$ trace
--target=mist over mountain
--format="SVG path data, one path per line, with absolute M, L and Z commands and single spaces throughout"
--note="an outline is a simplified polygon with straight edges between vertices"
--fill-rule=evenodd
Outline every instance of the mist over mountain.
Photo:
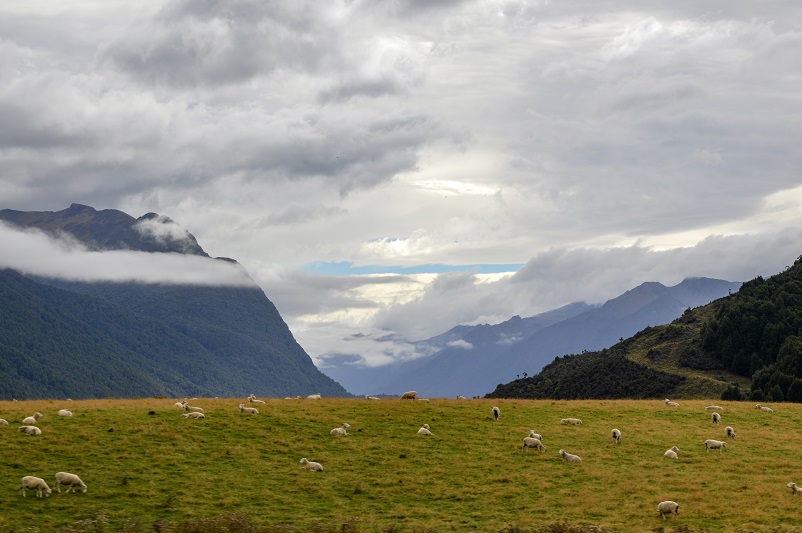
M 126 250 L 140 254 L 135 257 L 145 268 L 165 257 L 173 259 L 192 258 L 192 263 L 234 265 L 242 280 L 235 286 L 216 286 L 208 278 L 201 283 L 110 281 L 102 278 L 91 281 L 37 275 L 31 276 L 6 268 L 0 277 L 0 362 L 0 395 L 7 397 L 80 397 L 169 395 L 244 396 L 251 393 L 261 396 L 302 395 L 319 392 L 327 396 L 348 396 L 344 388 L 320 372 L 294 338 L 274 305 L 234 260 L 209 257 L 191 234 L 169 219 L 152 213 L 136 219 L 116 210 L 97 211 L 90 207 L 76 204 L 59 212 L 0 211 L 0 219 L 19 227 L 40 230 L 71 242 L 97 253 L 89 259 Z
M 688 278 L 676 286 L 668 287 L 656 282 L 645 283 L 597 307 L 577 303 L 533 318 L 515 317 L 498 325 L 460 326 L 432 339 L 441 343 L 432 355 L 384 367 L 365 369 L 348 363 L 333 367 L 324 367 L 323 371 L 347 386 L 350 391 L 359 394 L 397 394 L 406 390 L 416 390 L 423 396 L 447 397 L 483 395 L 495 389 L 498 384 L 508 382 L 523 374 L 534 375 L 557 356 L 609 347 L 622 338 L 629 337 L 647 326 L 665 324 L 677 318 L 688 308 L 704 304 L 738 290 L 740 283 L 704 278 Z M 437 346 L 431 339 L 421 343 Z

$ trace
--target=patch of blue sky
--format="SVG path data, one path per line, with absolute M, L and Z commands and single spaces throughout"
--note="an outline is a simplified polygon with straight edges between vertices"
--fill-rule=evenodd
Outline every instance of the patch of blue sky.
M 477 264 L 455 265 L 442 264 L 438 263 L 408 266 L 360 265 L 356 266 L 351 262 L 325 262 L 319 261 L 304 265 L 303 269 L 310 273 L 333 276 L 352 275 L 385 274 L 435 274 L 451 272 L 464 272 L 473 271 L 480 274 L 488 274 L 514 272 L 520 269 L 524 264 Z

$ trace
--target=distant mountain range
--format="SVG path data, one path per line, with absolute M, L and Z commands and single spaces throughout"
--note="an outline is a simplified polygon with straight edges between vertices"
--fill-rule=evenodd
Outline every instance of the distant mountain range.
M 348 364 L 326 367 L 322 370 L 355 394 L 397 394 L 406 390 L 417 390 L 421 396 L 446 397 L 483 395 L 495 389 L 498 384 L 508 382 L 522 375 L 534 375 L 557 356 L 606 348 L 646 327 L 669 323 L 689 308 L 699 306 L 738 290 L 740 283 L 706 278 L 690 278 L 671 288 L 655 282 L 645 283 L 598 307 L 577 303 L 530 318 L 515 317 L 497 325 L 459 326 L 445 333 L 418 343 L 435 354 L 409 361 L 375 368 L 366 368 Z
M 318 392 L 326 396 L 349 396 L 345 389 L 332 379 L 321 373 L 294 338 L 274 305 L 257 286 L 225 287 L 167 284 L 79 282 L 29 277 L 6 268 L 0 271 L 0 398 L 76 398 L 154 396 L 271 396 L 304 395 Z M 137 219 L 118 210 L 96 210 L 88 206 L 75 204 L 59 212 L 28 212 L 0 210 L 0 220 L 24 228 L 35 228 L 54 234 L 67 233 L 92 250 L 118 250 L 195 255 L 210 261 L 234 261 L 210 258 L 190 233 L 181 229 L 168 218 L 151 213 Z

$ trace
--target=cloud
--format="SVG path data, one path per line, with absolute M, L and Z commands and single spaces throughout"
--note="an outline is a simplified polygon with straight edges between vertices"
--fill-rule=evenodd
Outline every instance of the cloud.
M 104 281 L 113 282 L 130 282 L 164 284 L 256 287 L 255 283 L 240 265 L 227 261 L 197 256 L 172 253 L 152 253 L 129 251 L 91 251 L 66 234 L 54 237 L 37 230 L 21 230 L 0 221 L 0 248 L 15 252 L 0 256 L 0 268 L 10 268 L 26 274 L 40 277 L 92 282 Z
M 446 345 L 451 348 L 457 348 L 467 350 L 471 350 L 474 346 L 469 342 L 462 339 L 449 342 Z

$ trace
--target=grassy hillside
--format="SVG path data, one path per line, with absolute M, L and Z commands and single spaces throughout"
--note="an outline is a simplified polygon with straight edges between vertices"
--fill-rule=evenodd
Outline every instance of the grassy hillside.
M 0 416 L 13 423 L 0 429 L 0 474 L 4 488 L 0 493 L 0 531 L 31 530 L 132 531 L 171 530 L 202 531 L 201 520 L 239 513 L 229 521 L 247 522 L 264 531 L 467 531 L 532 530 L 544 524 L 598 525 L 606 531 L 648 531 L 669 525 L 679 531 L 796 530 L 802 501 L 784 486 L 802 473 L 802 404 L 774 404 L 775 413 L 761 413 L 744 402 L 721 402 L 723 426 L 712 426 L 706 400 L 685 401 L 675 410 L 658 401 L 434 400 L 430 403 L 347 399 L 301 400 L 268 400 L 257 417 L 238 414 L 239 399 L 202 399 L 191 402 L 207 409 L 206 420 L 183 420 L 170 399 L 0 402 Z M 86 494 L 54 494 L 46 500 L 14 493 L 23 475 L 36 475 L 52 482 L 55 471 L 77 472 L 90 487 Z M 704 439 L 723 437 L 725 424 L 734 426 L 739 437 L 722 453 L 705 453 Z M 26 437 L 16 431 L 17 421 L 36 411 L 43 413 L 41 437 Z M 520 444 L 531 428 L 544 435 L 547 452 L 521 451 Z M 672 522 L 659 519 L 655 505 L 666 498 L 680 502 L 680 516 Z M 557 453 L 561 447 L 584 458 L 581 465 L 562 463 Z M 307 472 L 298 464 L 301 456 L 323 463 L 323 473 Z M 329 430 L 347 421 L 351 426 L 347 437 L 330 437 Z M 673 444 L 680 448 L 679 460 L 664 459 L 662 453 Z M 622 430 L 622 444 L 614 445 L 608 437 L 613 426 Z M 562 426 L 559 419 L 570 416 L 583 419 L 582 426 Z M 423 422 L 430 424 L 434 437 L 415 435 Z M 68 406 L 76 416 L 60 419 L 55 411 Z M 501 408 L 501 420 L 493 422 L 489 412 L 494 404 Z

